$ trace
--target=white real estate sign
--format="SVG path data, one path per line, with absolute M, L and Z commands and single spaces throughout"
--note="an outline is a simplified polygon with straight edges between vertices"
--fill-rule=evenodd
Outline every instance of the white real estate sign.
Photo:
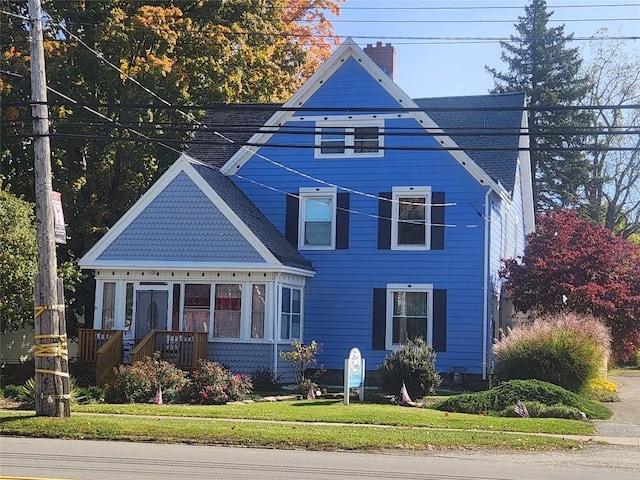
M 365 364 L 365 360 L 362 356 L 358 348 L 355 347 L 350 350 L 349 357 L 345 359 L 344 376 L 344 404 L 349 405 L 349 394 L 351 388 L 357 388 L 359 391 L 359 397 L 360 401 L 364 401 L 364 396 Z

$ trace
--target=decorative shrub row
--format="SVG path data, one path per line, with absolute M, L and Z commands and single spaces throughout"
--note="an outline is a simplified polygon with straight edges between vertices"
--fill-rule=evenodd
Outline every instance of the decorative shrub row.
M 162 392 L 163 403 L 223 404 L 232 401 L 247 399 L 252 392 L 251 378 L 245 376 L 234 374 L 218 363 L 205 360 L 199 360 L 196 368 L 188 374 L 179 369 L 172 364 L 159 358 L 159 354 L 155 353 L 153 357 L 148 357 L 131 365 L 121 365 L 115 371 L 116 379 L 105 388 L 105 403 L 147 403 L 155 401 L 158 392 Z
M 537 402 L 548 407 L 555 407 L 561 405 L 585 413 L 589 419 L 602 419 L 610 417 L 613 412 L 596 402 L 587 399 L 575 393 L 553 384 L 538 380 L 511 380 L 485 391 L 469 394 L 456 395 L 433 405 L 435 409 L 445 411 L 476 414 L 485 413 L 498 413 L 508 409 L 513 410 L 513 406 L 519 401 L 524 402 L 528 409 L 528 402 Z

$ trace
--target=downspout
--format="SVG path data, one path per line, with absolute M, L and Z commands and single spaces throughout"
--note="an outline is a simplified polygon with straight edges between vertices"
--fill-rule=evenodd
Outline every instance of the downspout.
M 273 344 L 273 372 L 274 378 L 278 378 L 278 334 L 280 326 L 279 324 L 280 320 L 278 298 L 279 300 L 279 282 L 282 274 L 283 273 L 279 272 L 276 277 L 274 283 L 274 291 L 272 295 L 273 299 L 273 316 L 274 320 L 273 325 L 274 326 L 272 334 Z
M 484 279 L 483 291 L 484 295 L 483 302 L 483 334 L 482 341 L 483 345 L 482 350 L 482 379 L 486 381 L 488 368 L 487 361 L 487 345 L 488 323 L 488 287 L 489 265 L 490 260 L 489 251 L 489 230 L 491 209 L 490 208 L 490 195 L 491 191 L 489 188 L 485 195 L 484 233 L 484 262 L 483 275 Z

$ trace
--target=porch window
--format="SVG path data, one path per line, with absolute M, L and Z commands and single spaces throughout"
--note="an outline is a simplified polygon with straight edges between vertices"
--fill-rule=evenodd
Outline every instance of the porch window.
M 115 308 L 116 286 L 116 282 L 105 282 L 103 285 L 102 308 L 102 329 L 115 329 Z
M 126 283 L 126 288 L 125 311 L 125 320 L 124 331 L 130 331 L 132 326 L 133 320 L 133 315 L 134 293 L 134 283 Z
M 210 313 L 211 284 L 185 284 L 185 292 L 183 316 L 183 330 L 187 331 L 202 332 L 208 332 Z
M 282 287 L 281 292 L 281 330 L 280 339 L 299 339 L 301 336 L 301 290 L 296 288 L 286 287 Z
M 240 338 L 241 326 L 241 307 L 242 285 L 238 284 L 217 284 L 215 287 L 215 304 L 213 334 L 214 337 L 231 338 Z
M 252 290 L 252 301 L 251 324 L 251 338 L 265 338 L 265 284 L 254 284 Z

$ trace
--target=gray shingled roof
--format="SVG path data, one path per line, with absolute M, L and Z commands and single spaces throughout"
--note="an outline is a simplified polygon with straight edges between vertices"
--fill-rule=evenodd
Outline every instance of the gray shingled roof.
M 221 107 L 221 109 L 208 111 L 202 121 L 195 138 L 188 148 L 187 155 L 216 167 L 222 167 L 244 143 L 248 141 L 251 137 L 277 110 L 282 104 L 235 104 Z M 217 130 L 223 134 L 224 138 L 216 134 Z
M 511 150 L 489 150 L 485 151 L 469 150 L 465 153 L 493 179 L 500 182 L 509 191 L 513 191 L 518 154 L 519 135 L 522 119 L 522 109 L 525 97 L 523 93 L 510 93 L 473 96 L 413 99 L 461 148 L 505 148 Z
M 224 175 L 215 167 L 193 162 L 193 166 L 198 172 L 225 202 L 252 231 L 283 265 L 313 271 L 312 264 L 299 253 L 239 188 L 233 182 L 230 178 Z

